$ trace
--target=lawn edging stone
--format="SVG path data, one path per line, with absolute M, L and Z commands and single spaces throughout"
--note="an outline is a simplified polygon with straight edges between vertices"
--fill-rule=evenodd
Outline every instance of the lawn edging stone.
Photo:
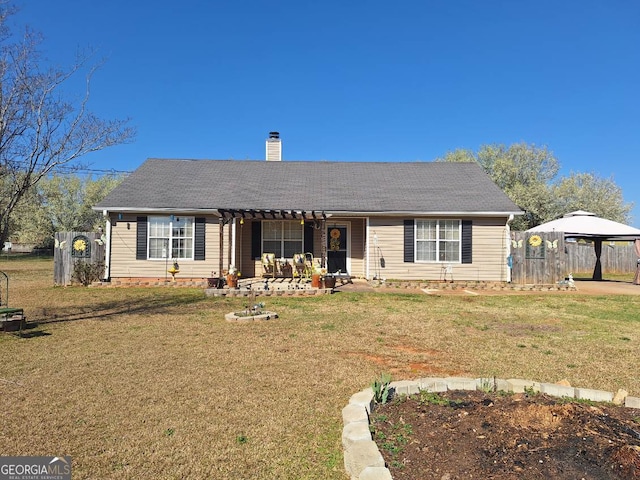
M 265 311 L 252 315 L 245 315 L 244 312 L 232 312 L 225 314 L 225 320 L 229 322 L 241 322 L 262 321 L 266 321 L 278 318 L 278 313 L 271 311 Z
M 598 402 L 612 402 L 614 398 L 614 393 L 606 391 L 583 388 L 575 388 L 575 392 L 574 395 L 576 399 L 587 400 Z
M 633 397 L 627 396 L 625 399 L 625 407 L 631 408 L 640 409 L 640 397 Z
M 513 393 L 523 393 L 529 391 L 533 393 L 545 393 L 552 396 L 599 402 L 611 402 L 616 399 L 615 403 L 628 408 L 640 408 L 640 397 L 628 396 L 626 391 L 621 389 L 614 396 L 613 392 L 568 386 L 565 381 L 556 384 L 535 382 L 531 380 L 513 379 L 450 377 L 445 378 L 433 377 L 427 377 L 414 380 L 402 380 L 389 383 L 391 397 L 398 395 L 411 395 L 421 391 L 436 392 L 444 392 L 450 390 L 482 390 L 505 391 Z M 369 430 L 370 416 L 374 409 L 373 391 L 370 387 L 351 395 L 348 404 L 342 409 L 343 425 L 342 440 L 345 469 L 351 480 L 392 480 L 391 474 Z

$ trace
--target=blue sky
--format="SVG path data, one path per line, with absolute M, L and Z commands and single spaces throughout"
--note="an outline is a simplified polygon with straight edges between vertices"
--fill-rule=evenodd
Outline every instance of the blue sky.
M 640 4 L 637 0 L 489 1 L 456 0 L 383 2 L 379 1 L 215 1 L 29 0 L 18 4 L 22 10 L 13 21 L 31 26 L 45 35 L 43 49 L 51 62 L 69 66 L 79 48 L 93 47 L 107 60 L 92 82 L 91 110 L 105 118 L 129 118 L 139 131 L 135 142 L 96 153 L 87 158 L 94 168 L 135 169 L 147 158 L 264 159 L 264 142 L 271 130 L 281 131 L 284 160 L 393 161 L 429 161 L 457 148 L 478 149 L 482 144 L 524 142 L 550 148 L 560 161 L 563 176 L 573 172 L 591 172 L 614 181 L 622 188 L 626 202 L 635 202 L 632 225 L 640 228 L 640 181 L 638 173 L 640 140 Z

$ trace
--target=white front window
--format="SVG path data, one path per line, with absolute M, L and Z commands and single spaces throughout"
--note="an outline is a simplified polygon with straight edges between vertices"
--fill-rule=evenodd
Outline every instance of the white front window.
M 262 221 L 262 253 L 274 253 L 276 258 L 292 258 L 294 254 L 303 252 L 304 226 L 298 221 Z
M 167 258 L 184 259 L 193 259 L 194 231 L 194 217 L 172 216 L 153 216 L 148 218 L 148 259 L 163 259 Z
M 415 223 L 415 243 L 416 261 L 421 262 L 460 262 L 461 256 L 461 220 L 417 220 Z

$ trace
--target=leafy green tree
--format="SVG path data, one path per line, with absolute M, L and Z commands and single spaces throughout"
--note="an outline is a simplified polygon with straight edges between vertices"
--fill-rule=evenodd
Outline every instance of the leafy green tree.
M 557 178 L 560 167 L 559 161 L 547 148 L 523 143 L 517 143 L 508 147 L 501 145 L 482 145 L 477 153 L 467 150 L 459 149 L 448 153 L 435 161 L 460 162 L 475 161 L 479 163 L 496 184 L 524 211 L 524 215 L 516 217 L 511 225 L 514 230 L 524 230 L 559 217 L 569 212 L 577 210 L 586 210 L 608 219 L 627 223 L 633 205 L 624 203 L 621 189 L 610 179 L 603 179 L 589 173 L 572 173 L 569 177 Z
M 584 210 L 594 213 L 598 216 L 622 223 L 629 223 L 633 204 L 624 202 L 622 189 L 611 179 L 602 178 L 593 173 L 573 173 L 568 177 L 562 178 L 552 186 L 551 191 L 554 202 L 553 218 L 558 218 L 566 213 L 578 210 Z
M 492 179 L 525 213 L 521 216 L 516 217 L 511 225 L 514 230 L 524 230 L 547 220 L 550 208 L 550 183 L 559 170 L 559 163 L 552 153 L 545 147 L 539 147 L 522 143 L 517 143 L 508 147 L 495 144 L 483 145 L 477 153 L 460 149 L 448 153 L 437 161 L 477 161 Z
M 39 50 L 41 41 L 38 35 L 27 29 L 23 35 L 13 35 L 8 26 L 8 20 L 15 10 L 7 0 L 0 0 L 0 245 L 4 242 L 9 234 L 13 216 L 20 200 L 32 190 L 34 186 L 58 167 L 65 165 L 74 166 L 83 155 L 132 140 L 135 132 L 124 120 L 104 121 L 88 111 L 89 86 L 96 67 L 88 66 L 91 55 L 79 55 L 69 69 L 52 68 L 46 65 Z M 86 79 L 86 89 L 79 101 L 72 102 L 65 99 L 64 91 L 72 77 L 85 73 Z
M 560 167 L 557 158 L 545 147 L 538 147 L 519 142 L 508 147 L 502 145 L 483 145 L 477 154 L 478 162 L 500 188 L 524 211 L 524 215 L 516 217 L 512 224 L 512 228 L 516 230 L 525 230 L 548 220 L 550 213 L 550 205 L 553 201 L 550 194 L 550 184 L 558 173 Z
M 10 238 L 17 243 L 27 243 L 45 247 L 50 245 L 53 241 L 54 233 L 58 231 L 96 231 L 106 225 L 102 213 L 92 210 L 92 206 L 99 202 L 122 181 L 122 175 L 105 175 L 94 179 L 90 176 L 71 175 L 56 175 L 43 178 L 38 185 L 25 194 L 15 210 L 14 220 L 11 226 L 13 232 Z
M 101 227 L 104 228 L 104 219 L 101 212 L 93 211 L 91 207 L 100 201 L 123 180 L 121 176 L 107 175 L 94 179 L 90 177 L 80 177 L 76 175 L 55 175 L 42 180 L 38 187 L 39 195 L 43 202 L 43 207 L 52 224 L 54 231 L 94 231 Z
M 445 162 L 462 162 L 460 163 L 469 162 L 477 162 L 477 158 L 474 152 L 470 150 L 466 149 L 457 149 L 446 153 L 443 157 L 436 159 L 436 161 Z
M 518 184 L 525 186 L 546 185 L 555 178 L 560 168 L 558 160 L 546 147 L 538 147 L 520 142 L 507 147 L 503 145 L 483 145 L 477 155 L 477 161 L 500 187 L 507 190 Z
M 14 210 L 9 227 L 11 234 L 8 238 L 14 243 L 27 244 L 31 244 L 37 247 L 49 247 L 53 242 L 53 235 L 54 231 L 52 222 L 46 211 L 43 207 L 43 199 L 36 189 L 32 187 L 22 198 Z

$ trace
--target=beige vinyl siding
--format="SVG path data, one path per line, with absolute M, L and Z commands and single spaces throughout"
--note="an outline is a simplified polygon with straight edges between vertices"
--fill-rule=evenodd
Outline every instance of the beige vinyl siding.
M 507 281 L 506 259 L 507 255 L 506 236 L 506 218 L 473 218 L 472 256 L 473 264 L 452 263 L 454 280 L 489 281 Z M 379 249 L 378 256 L 383 256 L 386 267 L 378 269 L 382 278 L 416 280 L 437 280 L 442 277 L 443 269 L 449 263 L 404 263 L 404 218 L 370 218 L 369 244 L 373 250 L 374 235 L 376 235 Z M 370 256 L 370 277 L 375 270 L 374 255 Z M 437 217 L 441 218 L 463 219 L 459 217 Z
M 366 219 L 362 218 L 351 219 L 351 248 L 350 252 L 351 260 L 351 268 L 350 275 L 356 277 L 364 277 L 366 274 L 365 249 L 366 223 Z
M 137 217 L 146 215 L 125 214 L 121 220 L 117 220 L 117 215 L 111 215 L 112 228 L 111 233 L 111 256 L 110 277 L 115 278 L 166 278 L 166 260 L 136 260 Z M 204 261 L 186 260 L 179 260 L 180 271 L 177 275 L 184 278 L 205 278 L 210 277 L 212 271 L 218 271 L 219 250 L 218 246 L 219 234 L 218 217 L 205 217 L 206 221 L 205 228 L 205 252 L 206 256 Z
M 378 272 L 382 278 L 423 280 L 441 278 L 443 263 L 404 263 L 404 218 L 392 218 L 376 217 L 370 219 L 369 244 L 372 250 L 369 254 L 369 277 Z M 473 222 L 473 264 L 453 263 L 453 276 L 455 280 L 501 281 L 507 280 L 505 226 L 507 218 L 475 218 Z M 166 278 L 166 262 L 162 260 L 136 260 L 137 214 L 127 214 L 119 221 L 114 213 L 111 218 L 112 223 L 111 240 L 111 267 L 110 274 L 112 278 Z M 217 216 L 205 216 L 205 245 L 206 257 L 205 261 L 181 260 L 179 278 L 206 278 L 219 273 L 219 225 Z M 349 225 L 349 237 L 350 275 L 357 277 L 366 275 L 366 218 L 333 218 L 330 220 Z M 259 259 L 251 257 L 252 249 L 251 220 L 246 219 L 243 225 L 236 223 L 236 266 L 244 277 L 262 276 L 262 267 Z M 229 249 L 232 225 L 224 225 L 223 271 L 230 267 Z M 322 250 L 322 229 L 315 229 L 313 256 L 319 260 Z M 376 268 L 375 262 L 381 255 L 385 260 L 385 268 Z M 379 251 L 374 252 L 373 236 L 377 234 Z

